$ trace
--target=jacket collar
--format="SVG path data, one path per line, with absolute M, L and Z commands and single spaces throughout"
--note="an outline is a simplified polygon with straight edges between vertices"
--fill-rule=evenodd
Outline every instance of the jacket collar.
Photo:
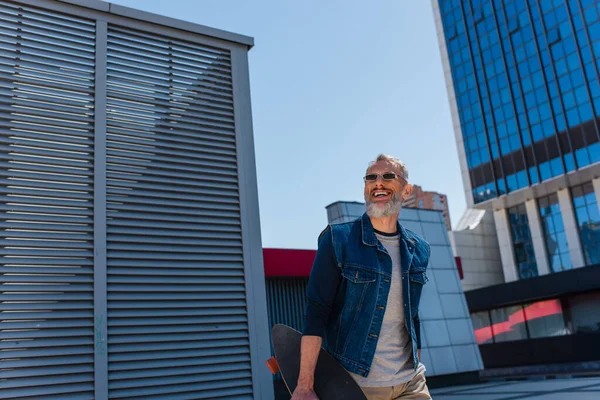
M 368 215 L 364 213 L 361 218 L 362 234 L 362 240 L 365 245 L 372 246 L 378 246 L 378 240 L 375 234 L 372 224 Z M 409 237 L 404 227 L 397 221 L 397 230 L 399 233 L 401 239 L 412 244 L 414 247 L 415 243 L 413 239 Z

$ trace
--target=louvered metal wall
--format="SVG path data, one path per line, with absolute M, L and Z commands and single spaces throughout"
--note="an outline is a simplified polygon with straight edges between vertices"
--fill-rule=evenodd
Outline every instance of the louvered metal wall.
M 0 399 L 269 399 L 273 389 L 260 382 L 271 380 L 262 360 L 269 357 L 267 339 L 258 334 L 268 327 L 262 272 L 251 130 L 246 47 L 108 14 L 100 1 L 85 9 L 60 2 L 0 0 L 0 233 Z
M 108 159 L 108 285 L 110 398 L 175 399 L 177 393 L 205 399 L 227 396 L 239 398 L 252 393 L 241 234 L 230 58 L 229 52 L 205 46 L 199 46 L 108 25 L 108 129 L 107 149 Z M 158 367 L 175 357 L 179 359 L 167 370 Z
M 93 398 L 94 384 L 93 253 L 94 89 L 95 27 L 93 22 L 29 8 L 20 8 L 2 1 L 0 8 L 0 221 L 1 265 L 0 398 L 31 398 L 48 399 L 85 398 Z
M 297 330 L 301 331 L 303 328 L 306 297 L 306 289 L 308 282 L 308 278 L 288 278 L 282 277 L 280 278 L 267 278 L 266 283 L 268 312 L 269 318 L 269 323 L 271 327 L 276 324 L 285 324 Z
M 299 331 L 303 329 L 306 298 L 306 289 L 308 282 L 308 278 L 293 278 L 282 277 L 278 278 L 266 278 L 267 301 L 269 324 L 269 341 L 271 344 L 271 328 L 276 324 L 282 324 L 287 325 Z M 273 380 L 281 380 L 281 375 L 278 373 L 273 376 Z M 271 354 L 273 354 L 272 345 L 271 347 Z

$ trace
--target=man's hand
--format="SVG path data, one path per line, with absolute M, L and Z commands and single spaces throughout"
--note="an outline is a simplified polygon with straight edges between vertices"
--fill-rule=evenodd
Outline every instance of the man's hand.
M 301 342 L 301 354 L 300 371 L 297 386 L 294 392 L 291 400 L 319 400 L 314 390 L 314 374 L 316 365 L 322 342 L 322 338 L 318 336 L 303 336 Z
M 319 400 L 319 399 L 313 389 L 301 387 L 297 387 L 293 394 L 293 395 L 290 400 Z

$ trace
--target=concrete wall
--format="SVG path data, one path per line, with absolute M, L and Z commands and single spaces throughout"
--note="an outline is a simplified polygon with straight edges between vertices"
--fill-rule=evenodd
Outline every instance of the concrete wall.
M 454 256 L 460 257 L 463 271 L 462 288 L 466 291 L 496 284 L 504 283 L 504 277 L 501 258 L 493 215 L 491 211 L 467 209 L 457 225 L 457 230 L 449 232 L 449 237 L 452 247 Z

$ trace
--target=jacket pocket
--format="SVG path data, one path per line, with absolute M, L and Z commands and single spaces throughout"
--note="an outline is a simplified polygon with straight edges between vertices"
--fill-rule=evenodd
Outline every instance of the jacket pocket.
M 417 283 L 423 285 L 429 280 L 426 276 L 425 272 L 410 272 L 409 274 L 409 278 L 411 282 Z
M 343 277 L 351 282 L 356 283 L 368 283 L 376 281 L 376 272 L 374 271 L 352 266 L 344 266 L 341 273 Z

